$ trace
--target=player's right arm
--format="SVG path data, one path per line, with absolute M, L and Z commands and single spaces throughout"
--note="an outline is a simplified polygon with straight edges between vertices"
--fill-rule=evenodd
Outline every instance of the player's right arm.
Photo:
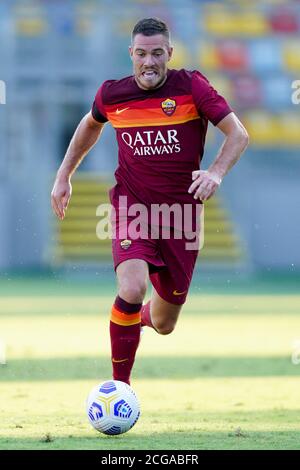
M 95 145 L 99 138 L 105 123 L 97 121 L 93 116 L 91 111 L 82 118 L 72 138 L 62 163 L 58 170 L 51 194 L 51 203 L 53 210 L 57 217 L 63 220 L 65 216 L 65 211 L 68 206 L 72 192 L 71 177 L 83 159 L 94 145 Z

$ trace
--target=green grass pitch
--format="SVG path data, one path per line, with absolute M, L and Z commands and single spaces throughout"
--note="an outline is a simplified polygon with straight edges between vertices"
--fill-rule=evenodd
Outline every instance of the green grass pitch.
M 101 435 L 91 428 L 85 414 L 85 399 L 92 386 L 111 377 L 108 321 L 111 304 L 115 294 L 113 283 L 101 288 L 80 284 L 62 284 L 57 292 L 53 283 L 19 282 L 9 289 L 3 281 L 0 285 L 0 340 L 6 343 L 7 364 L 0 367 L 0 449 L 107 449 L 111 450 L 144 449 L 300 449 L 300 366 L 292 363 L 293 342 L 300 340 L 300 295 L 293 294 L 241 292 L 217 293 L 210 291 L 198 293 L 194 288 L 185 306 L 175 332 L 168 336 L 160 336 L 146 328 L 138 353 L 131 382 L 141 401 L 142 415 L 135 427 L 126 434 L 114 437 Z

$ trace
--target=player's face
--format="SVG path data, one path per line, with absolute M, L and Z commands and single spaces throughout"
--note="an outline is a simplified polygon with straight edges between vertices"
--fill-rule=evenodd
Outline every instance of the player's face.
M 167 39 L 164 35 L 160 34 L 152 36 L 145 36 L 142 34 L 137 34 L 134 38 L 132 46 L 129 49 L 130 54 L 133 64 L 135 78 L 139 87 L 147 90 L 157 88 L 163 84 L 167 77 L 167 64 L 172 55 L 173 49 L 169 44 Z

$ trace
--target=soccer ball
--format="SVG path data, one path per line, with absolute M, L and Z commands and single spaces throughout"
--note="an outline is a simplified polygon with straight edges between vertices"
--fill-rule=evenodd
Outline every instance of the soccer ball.
M 87 416 L 90 423 L 97 431 L 109 435 L 115 435 L 125 433 L 135 425 L 140 415 L 140 406 L 136 394 L 130 386 L 123 382 L 115 380 L 111 380 L 102 383 L 93 388 L 89 394 L 86 403 Z

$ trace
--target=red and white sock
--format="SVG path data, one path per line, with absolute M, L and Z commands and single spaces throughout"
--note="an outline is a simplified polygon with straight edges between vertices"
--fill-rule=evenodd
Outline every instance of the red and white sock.
M 135 359 L 135 355 L 139 344 L 141 325 L 141 310 L 142 304 L 132 304 L 117 296 L 111 311 L 110 330 L 113 376 L 114 380 L 119 380 L 125 382 L 130 385 L 130 375 Z

